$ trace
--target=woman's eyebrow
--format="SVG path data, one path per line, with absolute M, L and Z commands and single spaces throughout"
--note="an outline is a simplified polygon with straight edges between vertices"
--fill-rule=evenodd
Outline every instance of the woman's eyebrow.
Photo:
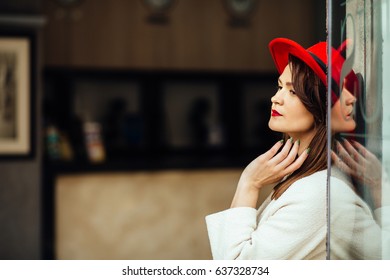
M 292 82 L 286 82 L 285 85 L 288 86 L 292 87 L 293 86 Z M 278 82 L 279 84 L 283 84 L 281 80 L 280 79 L 279 77 Z

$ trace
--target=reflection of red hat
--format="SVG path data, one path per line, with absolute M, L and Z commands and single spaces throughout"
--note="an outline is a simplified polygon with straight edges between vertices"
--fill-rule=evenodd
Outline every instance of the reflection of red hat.
M 328 63 L 327 56 L 327 42 L 320 42 L 306 49 L 297 43 L 289 39 L 283 38 L 276 38 L 269 43 L 269 48 L 277 69 L 279 73 L 282 73 L 289 62 L 289 56 L 290 54 L 302 60 L 306 65 L 310 67 L 327 87 L 327 67 Z M 339 51 L 332 48 L 332 105 L 336 102 L 339 97 L 340 75 L 343 64 L 345 59 Z
M 356 74 L 352 69 L 345 77 L 343 81 L 344 83 L 345 88 L 350 92 L 356 97 L 361 93 L 362 89 L 362 78 L 361 74 Z M 332 61 L 332 65 L 333 71 L 337 73 L 338 80 L 335 80 L 339 82 L 340 78 L 340 74 L 342 69 L 342 64 L 343 64 L 346 57 L 346 55 L 347 47 L 352 44 L 352 40 L 348 39 L 341 43 L 341 44 L 337 51 L 342 57 L 339 61 L 343 61 L 339 64 L 338 61 L 334 61 L 338 58 L 334 58 Z M 333 103 L 337 100 L 333 101 L 332 99 Z

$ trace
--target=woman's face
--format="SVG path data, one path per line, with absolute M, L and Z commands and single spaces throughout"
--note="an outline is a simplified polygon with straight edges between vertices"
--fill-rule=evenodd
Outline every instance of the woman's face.
M 292 73 L 288 64 L 278 79 L 278 89 L 275 95 L 271 99 L 272 104 L 271 113 L 269 124 L 270 129 L 279 132 L 285 133 L 294 138 L 295 139 L 301 139 L 310 134 L 314 134 L 314 117 L 305 107 L 295 92 L 292 82 Z
M 340 132 L 348 132 L 354 130 L 356 126 L 356 123 L 353 117 L 354 110 L 354 106 L 356 101 L 356 99 L 352 93 L 344 86 L 343 87 L 340 97 L 334 105 L 331 111 L 331 123 L 332 129 L 335 133 Z

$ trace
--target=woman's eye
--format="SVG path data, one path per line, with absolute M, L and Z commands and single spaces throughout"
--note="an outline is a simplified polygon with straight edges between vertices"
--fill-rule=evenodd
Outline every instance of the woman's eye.
M 295 94 L 297 93 L 293 90 L 290 90 L 290 93 Z
M 282 86 L 278 85 L 277 88 L 278 91 L 282 89 Z

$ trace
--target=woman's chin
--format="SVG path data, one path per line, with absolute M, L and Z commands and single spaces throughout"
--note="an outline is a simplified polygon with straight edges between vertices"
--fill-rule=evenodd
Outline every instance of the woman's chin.
M 356 123 L 352 124 L 349 124 L 344 126 L 338 127 L 340 126 L 334 126 L 332 129 L 333 132 L 336 133 L 349 133 L 354 131 L 356 127 Z
M 271 130 L 275 132 L 279 132 L 284 133 L 284 131 L 283 131 L 279 128 L 269 123 L 269 125 L 268 125 L 270 129 Z

